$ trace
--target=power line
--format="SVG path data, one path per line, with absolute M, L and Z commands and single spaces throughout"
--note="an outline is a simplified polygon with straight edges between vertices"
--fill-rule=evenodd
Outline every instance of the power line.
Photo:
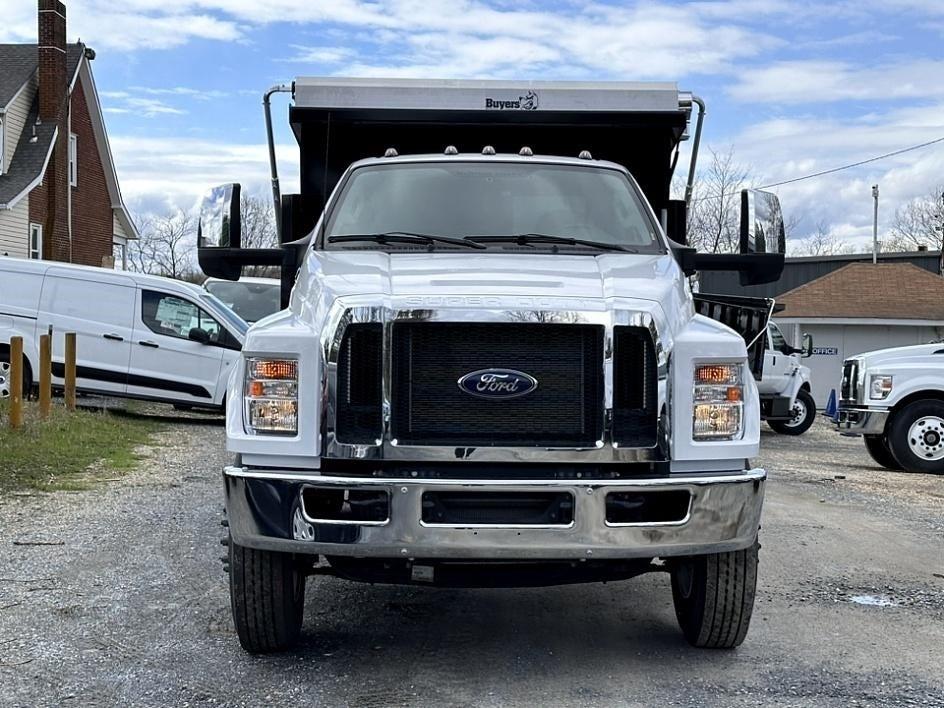
M 782 181 L 762 185 L 754 189 L 767 189 L 794 183 L 842 171 L 892 157 L 940 143 L 944 143 L 944 136 L 922 143 L 913 145 L 897 150 L 833 168 Z M 712 195 L 693 199 L 692 202 L 708 201 L 723 198 L 723 195 Z
M 758 189 L 766 189 L 806 180 L 856 167 L 927 147 L 935 144 L 944 142 L 944 135 L 942 137 L 887 153 L 852 163 L 791 179 L 759 186 Z

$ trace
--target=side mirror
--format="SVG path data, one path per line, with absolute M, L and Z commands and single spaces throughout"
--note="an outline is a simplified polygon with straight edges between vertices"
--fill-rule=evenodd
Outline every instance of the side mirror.
M 740 235 L 740 254 L 772 253 L 785 254 L 785 227 L 779 199 L 775 194 L 758 190 L 744 189 L 741 194 Z
M 232 260 L 229 256 L 231 249 L 239 249 L 241 244 L 240 184 L 234 183 L 211 188 L 202 199 L 197 233 L 198 261 L 203 272 L 209 276 L 230 280 L 238 280 L 242 271 L 242 265 Z
M 801 350 L 801 354 L 802 358 L 808 358 L 812 356 L 813 350 L 813 338 L 811 334 L 805 333 L 803 336 L 803 342 Z
M 198 342 L 199 344 L 206 345 L 210 343 L 210 335 L 204 330 L 200 328 L 190 328 L 188 335 L 188 339 Z

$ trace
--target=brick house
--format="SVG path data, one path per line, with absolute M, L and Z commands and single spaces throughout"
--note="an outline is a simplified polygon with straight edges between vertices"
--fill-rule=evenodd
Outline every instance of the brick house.
M 81 43 L 66 44 L 66 8 L 60 0 L 38 0 L 38 44 L 0 44 L 0 256 L 39 258 L 105 267 L 124 266 L 127 241 L 139 235 L 122 200 L 91 68 L 96 53 Z

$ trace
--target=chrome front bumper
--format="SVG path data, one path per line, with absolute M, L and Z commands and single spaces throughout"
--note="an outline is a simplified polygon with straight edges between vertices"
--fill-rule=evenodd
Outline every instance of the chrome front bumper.
M 285 552 L 373 558 L 510 560 L 611 559 L 646 558 L 713 553 L 742 549 L 754 543 L 759 526 L 767 473 L 761 468 L 738 473 L 598 481 L 588 480 L 504 480 L 400 479 L 320 476 L 295 472 L 229 467 L 224 469 L 229 527 L 234 541 L 243 546 Z M 574 500 L 573 522 L 565 526 L 434 525 L 422 523 L 421 500 L 425 491 L 478 491 L 571 492 Z M 313 522 L 304 516 L 300 492 L 306 485 L 333 486 L 361 490 L 385 489 L 390 494 L 390 518 L 384 522 Z M 688 513 L 682 521 L 658 524 L 607 524 L 604 501 L 608 492 L 647 492 L 685 489 L 692 496 Z
M 847 436 L 876 435 L 884 434 L 889 411 L 881 409 L 851 408 L 840 407 L 837 412 L 836 423 L 839 433 Z

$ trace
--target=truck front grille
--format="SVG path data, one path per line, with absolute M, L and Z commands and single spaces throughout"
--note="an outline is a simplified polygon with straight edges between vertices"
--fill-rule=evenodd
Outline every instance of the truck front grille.
M 840 400 L 844 402 L 854 402 L 857 400 L 858 388 L 858 363 L 854 360 L 844 362 L 843 366 L 840 393 Z
M 464 323 L 410 322 L 393 324 L 392 347 L 391 434 L 401 444 L 481 447 L 492 446 L 541 446 L 592 447 L 603 435 L 603 327 L 594 325 L 545 323 Z M 537 380 L 537 387 L 526 395 L 510 398 L 480 398 L 461 389 L 457 381 L 469 373 L 492 368 L 509 369 L 525 373 Z
M 658 374 L 654 342 L 648 329 L 643 327 L 617 326 L 614 331 L 613 404 L 613 441 L 624 447 L 652 447 L 656 445 L 658 418 L 656 410 L 658 403 L 657 378 Z
M 382 366 L 383 360 L 382 327 L 381 323 L 359 323 L 348 326 L 343 335 L 338 362 L 336 406 L 336 433 L 339 441 L 352 444 L 375 444 L 382 436 Z

